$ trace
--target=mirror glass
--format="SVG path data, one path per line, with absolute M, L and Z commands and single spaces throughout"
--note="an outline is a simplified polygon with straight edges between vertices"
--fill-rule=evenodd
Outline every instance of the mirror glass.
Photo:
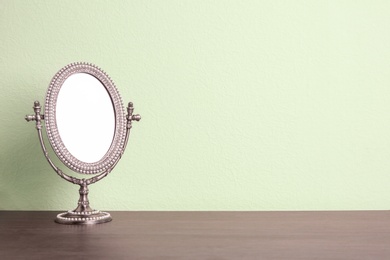
M 64 82 L 58 94 L 56 110 L 56 121 L 59 134 L 65 146 L 71 154 L 82 162 L 91 163 L 96 162 L 102 159 L 109 149 L 112 143 L 115 131 L 115 113 L 111 98 L 103 84 L 95 77 L 86 73 L 75 73 L 67 78 Z

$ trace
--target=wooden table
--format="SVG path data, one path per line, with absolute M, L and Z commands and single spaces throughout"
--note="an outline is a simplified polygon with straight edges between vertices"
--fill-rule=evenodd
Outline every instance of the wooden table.
M 390 259 L 390 211 L 320 212 L 114 212 L 110 212 L 114 220 L 108 223 L 95 225 L 75 226 L 56 224 L 53 220 L 57 212 L 7 211 L 0 211 L 0 259 L 111 259 L 247 259 Z

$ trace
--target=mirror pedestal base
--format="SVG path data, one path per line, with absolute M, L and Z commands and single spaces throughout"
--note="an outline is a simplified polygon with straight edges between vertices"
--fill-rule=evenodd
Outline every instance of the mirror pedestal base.
M 105 223 L 111 221 L 112 219 L 111 215 L 109 213 L 100 211 L 98 210 L 93 210 L 95 211 L 84 212 L 80 212 L 70 211 L 58 214 L 55 220 L 56 223 L 63 224 L 81 225 L 88 224 L 96 224 Z
M 112 220 L 111 216 L 109 213 L 98 210 L 92 210 L 89 204 L 88 195 L 89 191 L 88 186 L 89 180 L 82 179 L 78 179 L 77 182 L 80 186 L 79 193 L 80 196 L 78 201 L 78 205 L 76 209 L 72 210 L 62 213 L 58 214 L 55 220 L 56 223 L 63 224 L 75 225 L 94 224 L 106 223 Z

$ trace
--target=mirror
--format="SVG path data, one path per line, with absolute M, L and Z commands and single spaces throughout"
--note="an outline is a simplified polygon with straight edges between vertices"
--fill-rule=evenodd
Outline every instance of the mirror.
M 45 111 L 45 118 L 46 128 L 50 143 L 54 151 L 63 163 L 74 171 L 85 174 L 96 174 L 110 169 L 120 159 L 126 135 L 126 118 L 121 98 L 112 80 L 106 73 L 96 66 L 82 63 L 69 65 L 61 70 L 53 77 L 46 96 Z
M 115 130 L 115 114 L 113 105 L 110 96 L 104 86 L 98 79 L 91 75 L 86 73 L 75 73 L 67 78 L 64 82 L 60 90 L 58 95 L 55 115 L 59 134 L 64 145 L 71 154 L 82 162 L 93 163 L 102 159 L 111 146 Z
M 109 174 L 121 158 L 127 144 L 133 120 L 138 121 L 142 118 L 133 114 L 133 103 L 129 103 L 127 109 L 127 115 L 125 115 L 121 98 L 115 85 L 109 76 L 98 67 L 92 64 L 79 62 L 70 64 L 61 69 L 52 79 L 48 88 L 46 96 L 44 114 L 41 114 L 41 107 L 39 102 L 35 101 L 33 107 L 35 114 L 25 116 L 26 121 L 35 121 L 39 139 L 44 155 L 51 166 L 59 176 L 67 181 L 80 186 L 78 203 L 77 208 L 57 215 L 55 222 L 63 224 L 94 224 L 108 222 L 112 220 L 110 213 L 92 209 L 89 204 L 88 195 L 88 185 L 98 182 Z M 53 163 L 46 148 L 42 135 L 42 124 L 44 120 L 48 139 L 55 154 L 67 167 L 76 172 L 83 174 L 95 175 L 89 178 L 78 178 L 65 173 Z

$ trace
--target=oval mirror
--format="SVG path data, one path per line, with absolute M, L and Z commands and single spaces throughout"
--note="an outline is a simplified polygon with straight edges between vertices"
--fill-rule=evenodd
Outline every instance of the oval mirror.
M 66 166 L 77 172 L 87 174 L 96 174 L 111 169 L 121 157 L 126 129 L 126 120 L 122 103 L 120 96 L 113 82 L 104 71 L 94 65 L 86 63 L 74 63 L 63 68 L 51 80 L 46 97 L 45 114 L 45 122 L 49 141 L 55 153 Z

